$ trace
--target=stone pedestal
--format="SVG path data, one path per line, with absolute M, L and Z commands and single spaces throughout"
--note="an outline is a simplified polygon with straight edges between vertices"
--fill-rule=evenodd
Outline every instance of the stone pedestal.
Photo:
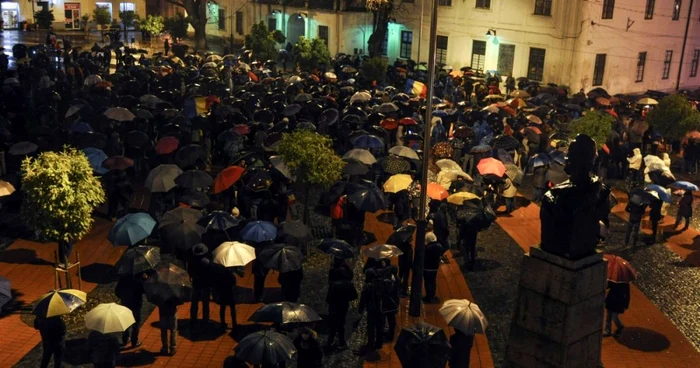
M 521 269 L 516 307 L 511 325 L 506 359 L 508 367 L 542 368 L 547 367 L 598 367 L 600 363 L 604 311 L 607 264 L 603 259 L 602 254 L 596 254 L 576 261 L 572 261 L 546 252 L 536 247 L 532 247 L 530 253 L 525 255 Z

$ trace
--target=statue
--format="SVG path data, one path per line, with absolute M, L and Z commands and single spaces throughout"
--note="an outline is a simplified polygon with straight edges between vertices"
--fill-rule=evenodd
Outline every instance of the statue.
M 565 171 L 569 176 L 569 180 L 555 186 L 546 193 L 543 200 L 540 213 L 541 227 L 541 250 L 572 260 L 577 260 L 595 253 L 599 230 L 599 221 L 607 217 L 610 210 L 609 198 L 611 189 L 596 176 L 591 174 L 596 156 L 596 143 L 591 137 L 581 134 L 576 137 L 569 147 Z

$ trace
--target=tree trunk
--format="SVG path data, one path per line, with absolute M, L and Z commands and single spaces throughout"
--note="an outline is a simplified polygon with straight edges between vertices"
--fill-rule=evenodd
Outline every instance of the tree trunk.
M 206 36 L 207 14 L 207 4 L 208 0 L 189 0 L 182 3 L 190 19 L 190 23 L 194 30 L 195 35 L 194 39 L 195 43 L 194 48 L 199 51 L 205 50 L 208 48 Z
M 375 21 L 375 27 L 374 31 L 370 37 L 368 41 L 368 52 L 370 57 L 382 57 L 382 46 L 388 30 L 389 15 L 392 9 L 384 9 L 375 13 L 374 17 Z
M 200 51 L 207 50 L 208 48 L 206 36 L 206 17 L 205 19 L 200 20 L 197 25 L 193 24 L 194 31 L 194 39 L 195 43 L 194 48 Z

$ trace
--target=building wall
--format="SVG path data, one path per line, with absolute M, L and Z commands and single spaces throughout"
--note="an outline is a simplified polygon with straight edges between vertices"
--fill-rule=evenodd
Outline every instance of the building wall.
M 111 1 L 105 0 L 98 1 L 90 0 L 56 0 L 52 1 L 34 3 L 34 11 L 38 11 L 42 8 L 42 4 L 46 4 L 51 11 L 52 9 L 55 18 L 54 25 L 54 30 L 61 30 L 70 29 L 71 26 L 66 26 L 66 13 L 69 9 L 77 11 L 70 13 L 75 15 L 78 20 L 83 14 L 88 14 L 92 17 L 92 13 L 98 3 L 101 5 L 111 5 L 112 19 L 119 19 L 120 4 L 130 4 L 128 5 L 123 5 L 129 9 L 132 7 L 137 14 L 141 16 L 146 16 L 146 7 L 145 0 L 126 0 L 122 1 L 118 0 Z M 3 2 L 3 11 L 8 8 L 16 4 L 19 11 L 17 18 L 17 22 L 26 21 L 32 24 L 33 18 L 32 2 L 18 0 L 15 2 Z M 79 22 L 71 25 L 79 29 Z M 91 27 L 94 27 L 94 23 L 91 23 Z

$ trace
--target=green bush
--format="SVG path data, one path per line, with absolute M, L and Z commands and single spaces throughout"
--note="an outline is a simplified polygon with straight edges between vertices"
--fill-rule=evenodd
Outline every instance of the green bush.
M 54 15 L 52 10 L 50 10 L 43 8 L 39 11 L 35 12 L 35 21 L 38 26 L 42 29 L 50 29 L 55 19 Z
M 369 81 L 376 81 L 377 83 L 381 83 L 385 80 L 387 69 L 387 62 L 384 58 L 380 57 L 373 57 L 363 61 L 361 66 L 360 71 L 363 77 Z
M 608 137 L 612 131 L 612 126 L 615 120 L 610 114 L 597 111 L 587 111 L 584 116 L 571 122 L 569 126 L 570 138 L 573 139 L 580 134 L 586 134 L 595 140 L 599 149 L 606 143 Z
M 301 36 L 294 47 L 294 61 L 300 70 L 305 71 L 312 71 L 323 67 L 329 65 L 331 57 L 327 47 L 324 41 L 318 38 L 311 40 Z
M 189 26 L 189 22 L 188 17 L 181 13 L 177 13 L 175 16 L 171 17 L 165 18 L 164 23 L 164 28 L 173 38 L 178 39 L 183 39 L 187 38 L 187 33 Z
M 93 19 L 95 23 L 103 28 L 111 23 L 111 15 L 107 7 L 97 6 L 93 11 Z
M 162 16 L 156 16 L 148 15 L 147 17 L 140 20 L 140 29 L 144 30 L 151 35 L 158 35 L 162 33 L 165 27 Z
M 647 120 L 651 127 L 653 127 L 654 131 L 660 133 L 667 141 L 679 139 L 684 136 L 687 132 L 700 129 L 700 112 L 690 104 L 685 96 L 676 94 L 668 96 L 662 99 L 657 106 L 650 111 L 647 116 Z
M 253 25 L 249 33 L 245 35 L 245 46 L 247 49 L 252 51 L 252 56 L 255 60 L 264 61 L 277 58 L 276 40 L 272 37 L 274 32 L 269 32 L 264 22 L 261 22 Z

